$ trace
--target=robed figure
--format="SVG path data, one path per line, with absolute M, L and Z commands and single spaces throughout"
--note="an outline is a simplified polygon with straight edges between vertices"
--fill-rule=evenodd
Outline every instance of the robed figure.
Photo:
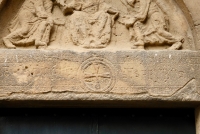
M 67 3 L 63 0 L 57 0 L 57 2 L 61 4 L 63 8 L 62 8 L 65 15 L 66 13 L 66 15 L 70 14 L 70 21 L 68 25 L 71 39 L 74 45 L 81 46 L 85 48 L 103 48 L 107 46 L 110 43 L 112 31 L 112 27 L 119 14 L 118 11 L 107 4 L 102 0 L 72 0 L 72 2 L 68 3 Z
M 8 48 L 16 48 L 16 46 L 27 46 L 34 45 L 37 47 L 42 46 L 46 46 L 49 42 L 50 34 L 53 23 L 52 14 L 51 14 L 53 6 L 53 2 L 50 0 L 26 0 L 22 6 L 22 7 L 13 20 L 9 26 L 10 34 L 3 38 L 4 45 Z
M 122 2 L 131 8 L 135 8 L 136 14 L 132 16 L 131 15 L 123 16 L 122 19 L 121 23 L 125 24 L 128 29 L 130 30 L 130 34 L 134 39 L 135 42 L 132 45 L 132 49 L 144 49 L 145 44 L 146 45 L 161 45 L 165 43 L 172 46 L 168 49 L 175 50 L 177 50 L 181 48 L 184 40 L 182 37 L 176 37 L 169 32 L 169 23 L 168 17 L 157 4 L 156 0 L 121 0 Z

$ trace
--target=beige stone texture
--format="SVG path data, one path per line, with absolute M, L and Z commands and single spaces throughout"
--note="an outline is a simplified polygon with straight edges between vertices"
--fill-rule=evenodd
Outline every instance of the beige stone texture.
M 195 113 L 196 129 L 196 134 L 200 134 L 200 107 L 197 107 Z
M 184 9 L 187 13 L 188 11 L 190 15 L 191 16 L 189 20 L 189 17 L 188 20 L 193 22 L 194 29 L 196 30 L 196 35 L 194 36 L 198 36 L 195 38 L 197 38 L 197 42 L 195 43 L 199 44 L 200 42 L 199 43 L 200 37 L 200 25 L 199 27 L 200 21 L 199 11 L 200 1 L 198 0 L 193 0 L 192 2 L 189 0 L 185 0 L 183 1 L 186 6 L 186 8 Z M 200 45 L 197 45 L 197 49 L 199 50 L 200 49 Z
M 162 101 L 191 102 L 200 101 L 200 83 L 199 75 L 200 53 L 191 51 L 127 51 L 105 52 L 101 51 L 85 52 L 77 52 L 65 50 L 54 50 L 50 51 L 46 50 L 1 50 L 0 61 L 1 59 L 0 68 L 0 82 L 1 88 L 0 95 L 0 99 L 5 100 L 27 100 L 31 99 L 36 100 L 87 100 L 128 100 L 133 101 L 142 100 L 149 101 L 153 100 Z
M 176 1 L 172 0 L 152 1 L 154 0 L 141 0 L 133 4 L 126 0 L 88 0 L 84 1 L 70 0 L 67 1 L 57 0 L 53 2 L 51 0 L 47 0 L 31 1 L 33 0 L 18 1 L 11 0 L 6 3 L 9 8 L 2 9 L 1 16 L 2 18 L 0 24 L 2 31 L 0 35 L 2 46 L 12 49 L 18 48 L 21 49 L 25 48 L 32 49 L 36 48 L 49 49 L 62 49 L 83 51 L 87 49 L 96 49 L 117 50 L 125 49 L 123 50 L 138 49 L 153 50 L 166 49 L 175 50 L 179 49 L 184 50 L 195 50 L 196 48 L 195 44 L 196 38 L 194 38 L 196 34 L 194 29 L 192 28 L 192 24 L 188 21 L 182 9 L 178 7 Z
M 110 107 L 114 106 L 129 107 L 195 107 L 199 105 L 200 99 L 200 48 L 199 11 L 200 1 L 194 0 L 159 0 L 66 0 L 0 0 L 0 7 L 0 106 L 16 106 L 14 104 L 30 106 L 34 105 L 39 106 L 72 106 L 82 104 L 92 106 L 105 106 Z M 45 102 L 41 104 L 36 101 Z

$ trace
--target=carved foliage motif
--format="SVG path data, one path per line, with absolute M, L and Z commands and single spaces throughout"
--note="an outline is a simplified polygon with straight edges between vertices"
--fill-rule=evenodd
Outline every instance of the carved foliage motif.
M 164 8 L 162 2 L 157 2 L 157 0 L 121 0 L 115 1 L 116 4 L 107 0 L 26 0 L 17 14 L 10 24 L 9 29 L 10 33 L 3 38 L 4 45 L 8 48 L 12 48 L 28 46 L 34 46 L 37 48 L 51 48 L 55 44 L 62 44 L 64 47 L 70 44 L 88 49 L 98 49 L 113 46 L 119 42 L 122 48 L 127 44 L 127 49 L 143 49 L 148 46 L 166 46 L 167 44 L 169 50 L 178 50 L 182 48 L 183 44 L 187 37 L 178 33 L 171 32 L 170 29 L 171 28 L 170 17 Z M 121 44 L 122 38 L 123 34 L 127 41 Z M 60 42 L 55 42 L 56 38 Z

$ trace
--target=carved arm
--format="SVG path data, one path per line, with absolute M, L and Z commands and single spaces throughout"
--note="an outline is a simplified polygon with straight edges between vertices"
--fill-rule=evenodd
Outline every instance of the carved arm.
M 137 21 L 141 21 L 141 22 L 145 20 L 147 17 L 149 9 L 151 2 L 151 0 L 140 0 L 140 8 L 139 13 L 135 16 L 134 16 L 136 20 Z
M 71 2 L 67 4 L 67 2 L 66 4 L 64 0 L 56 0 L 56 3 L 60 5 L 62 10 L 65 15 L 68 14 L 74 13 L 72 12 L 75 10 L 80 11 L 82 9 L 82 5 L 84 5 L 80 2 L 77 2 L 74 0 Z
M 44 7 L 44 3 L 43 0 L 35 0 L 33 3 L 36 11 L 36 15 L 40 18 L 44 19 L 48 18 L 48 14 L 45 9 Z
M 119 22 L 125 25 L 126 25 L 127 29 L 128 28 L 132 26 L 138 21 L 143 22 L 147 17 L 149 9 L 151 2 L 151 0 L 140 0 L 140 9 L 138 14 L 134 16 L 126 15 L 122 16 L 122 18 Z

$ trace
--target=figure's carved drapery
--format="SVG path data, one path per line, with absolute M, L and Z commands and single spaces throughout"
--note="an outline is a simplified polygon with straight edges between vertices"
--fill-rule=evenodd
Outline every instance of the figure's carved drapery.
M 152 102 L 159 100 L 163 102 L 187 102 L 189 106 L 195 106 L 200 100 L 200 79 L 199 74 L 200 58 L 200 52 L 187 50 L 197 50 L 198 46 L 198 33 L 199 24 L 198 19 L 194 20 L 190 19 L 190 12 L 184 9 L 180 9 L 186 0 L 25 0 L 19 4 L 17 0 L 10 0 L 5 3 L 6 7 L 2 8 L 0 19 L 0 42 L 0 100 L 48 100 L 74 101 L 81 100 L 114 101 L 118 100 L 123 101 L 130 101 L 134 103 L 137 101 L 149 101 L 148 106 Z M 15 48 L 21 50 L 4 50 L 8 48 Z M 157 51 L 139 51 L 136 49 L 151 50 Z M 45 50 L 32 50 L 36 48 Z M 182 51 L 169 51 L 171 50 L 184 50 Z
M 160 49 L 178 50 L 183 49 L 193 49 L 194 42 L 191 30 L 180 11 L 177 10 L 175 5 L 171 10 L 164 9 L 168 6 L 173 6 L 168 4 L 165 0 L 161 1 L 155 0 L 120 0 L 116 1 L 110 0 L 25 0 L 25 1 L 20 10 L 10 23 L 9 29 L 10 33 L 6 35 L 4 35 L 3 40 L 4 45 L 8 48 L 35 46 L 36 48 L 57 49 L 61 48 L 59 45 L 66 48 L 75 48 L 94 49 L 108 48 L 113 49 L 143 49 L 152 47 Z M 56 38 L 59 42 L 55 42 Z
M 102 1 L 96 0 L 89 1 L 89 0 L 85 2 L 77 1 L 76 2 L 75 0 L 70 3 L 64 3 L 62 6 L 62 2 L 60 3 L 62 7 L 63 6 L 65 14 L 72 12 L 73 12 L 70 19 L 69 30 L 71 38 L 74 44 L 79 46 L 80 45 L 84 47 L 85 48 L 103 48 L 107 46 L 110 42 L 111 38 L 111 33 L 112 29 L 111 29 L 115 21 L 119 14 L 117 10 L 113 9 Z M 114 14 L 114 18 L 112 19 L 110 15 L 108 14 Z
M 126 1 L 121 0 L 127 7 L 127 4 L 133 8 L 138 4 L 140 9 L 136 9 L 137 14 L 133 16 L 124 16 L 122 23 L 123 23 L 129 28 L 130 34 L 134 39 L 135 37 L 135 41 L 132 48 L 135 49 L 139 48 L 144 49 L 144 46 L 148 44 L 153 45 L 166 43 L 171 45 L 173 46 L 168 49 L 175 50 L 180 49 L 182 45 L 183 41 L 183 38 L 178 38 L 173 35 L 169 32 L 168 33 L 169 27 L 168 16 L 164 14 L 155 1 L 151 0 L 138 0 L 140 1 L 134 0 L 124 0 Z
M 4 43 L 7 48 L 14 48 L 17 46 L 21 46 L 34 45 L 37 47 L 42 46 L 46 46 L 49 42 L 50 32 L 53 25 L 53 21 L 51 17 L 51 13 L 53 6 L 53 2 L 50 0 L 26 0 L 18 14 L 16 16 L 11 23 L 9 29 L 11 33 L 2 39 Z

